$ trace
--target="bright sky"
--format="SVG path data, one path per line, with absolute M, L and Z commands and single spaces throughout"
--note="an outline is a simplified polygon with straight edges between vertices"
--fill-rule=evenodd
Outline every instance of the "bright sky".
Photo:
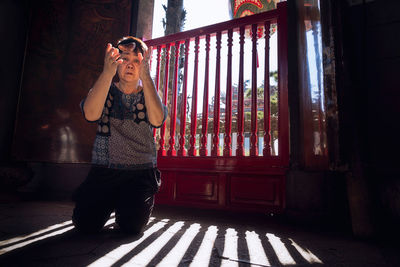
M 184 30 L 189 30 L 225 21 L 230 20 L 229 8 L 230 0 L 184 0 L 184 7 L 187 13 L 186 18 Z M 154 3 L 153 35 L 153 38 L 164 36 L 164 28 L 163 30 L 162 20 L 165 16 L 165 12 L 162 6 L 163 5 L 167 6 L 167 0 L 155 0 Z
M 187 13 L 184 31 L 193 29 L 229 20 L 231 19 L 229 12 L 229 0 L 184 0 L 184 7 Z M 165 12 L 162 5 L 167 5 L 167 0 L 155 0 L 154 5 L 153 34 L 153 38 L 164 37 L 164 32 L 162 20 L 165 16 Z M 260 66 L 257 70 L 257 85 L 259 86 L 263 83 L 264 77 L 264 47 L 265 43 L 263 38 L 258 40 L 258 58 Z M 251 38 L 245 38 L 244 80 L 251 80 Z M 224 94 L 226 90 L 226 80 L 227 50 L 227 46 L 222 46 L 221 53 L 221 94 Z M 270 43 L 270 71 L 277 70 L 277 35 L 276 33 L 271 36 Z M 200 71 L 198 79 L 198 113 L 202 111 L 204 74 Z M 212 98 L 214 94 L 215 80 L 215 60 L 210 60 L 210 64 L 209 97 Z M 189 96 L 193 85 L 193 56 L 192 52 L 189 56 L 188 82 Z M 233 57 L 232 80 L 233 85 L 238 84 L 239 70 L 237 66 L 239 66 L 238 57 Z M 205 57 L 204 40 L 200 40 L 199 59 L 199 71 L 205 69 Z M 237 33 L 234 33 L 233 38 L 234 45 L 232 51 L 234 55 L 239 55 L 239 38 Z M 210 59 L 216 58 L 215 37 L 211 37 L 211 42 Z M 226 35 L 222 35 L 222 43 L 226 43 Z M 272 78 L 270 80 L 271 84 L 275 83 Z

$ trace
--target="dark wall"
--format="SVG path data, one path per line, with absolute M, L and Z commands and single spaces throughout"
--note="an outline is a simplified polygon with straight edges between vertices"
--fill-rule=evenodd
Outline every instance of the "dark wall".
M 298 77 L 295 67 L 298 64 L 294 49 L 289 50 L 290 64 L 289 98 L 291 111 L 291 159 L 292 165 L 287 177 L 287 214 L 295 219 L 303 219 L 307 222 L 326 217 L 333 222 L 347 219 L 344 215 L 350 216 L 353 233 L 365 237 L 373 235 L 390 238 L 400 222 L 400 172 L 397 153 L 400 144 L 397 116 L 400 112 L 399 72 L 400 68 L 400 1 L 357 1 L 331 0 L 321 1 L 322 11 L 321 17 L 324 48 L 334 48 L 334 57 L 325 60 L 334 60 L 334 70 L 329 88 L 324 92 L 330 97 L 326 104 L 337 103 L 337 109 L 331 115 L 337 116 L 337 121 L 327 118 L 331 169 L 325 172 L 308 170 L 297 164 L 301 158 L 301 120 L 298 116 L 300 98 L 292 97 L 300 94 L 302 87 L 296 88 Z M 290 43 L 296 43 L 296 32 L 290 29 Z M 289 17 L 293 28 L 297 18 Z
M 2 40 L 0 44 L 0 48 L 2 52 L 2 60 L 3 62 L 0 66 L 1 89 L 0 106 L 0 163 L 10 162 L 11 147 L 15 122 L 18 99 L 21 74 L 25 49 L 27 28 L 29 20 L 28 1 L 21 1 L 5 0 L 0 2 L 0 36 L 2 36 Z
M 400 144 L 396 131 L 398 127 L 393 121 L 400 110 L 398 103 L 400 94 L 398 88 L 398 72 L 400 64 L 400 15 L 398 11 L 400 7 L 400 2 L 396 1 L 375 1 L 351 6 L 344 12 L 343 21 L 344 43 L 343 42 L 344 55 L 347 65 L 348 76 L 344 78 L 350 80 L 346 88 L 351 92 L 344 95 L 348 100 L 342 102 L 343 106 L 351 116 L 351 121 L 355 127 L 355 134 L 359 139 L 359 145 L 361 161 L 374 168 L 398 169 L 396 157 L 392 157 L 393 148 Z
M 333 23 L 333 8 L 330 4 L 331 1 L 323 1 L 321 10 L 315 5 L 311 8 L 305 6 L 305 1 L 288 0 L 289 13 L 288 20 L 289 26 L 288 33 L 289 43 L 289 79 L 288 83 L 290 120 L 290 166 L 286 178 L 286 215 L 293 221 L 306 224 L 323 224 L 342 229 L 351 229 L 345 177 L 348 169 L 340 170 L 342 163 L 336 151 L 339 146 L 337 139 L 338 125 L 337 121 L 336 90 L 335 71 L 325 71 L 334 69 L 335 58 L 325 58 L 333 55 L 325 51 L 334 51 L 335 47 L 331 42 L 333 38 L 332 33 Z M 313 148 L 306 141 L 313 133 L 313 129 L 308 129 L 306 121 L 311 122 L 312 113 L 306 113 L 304 109 L 309 109 L 311 95 L 303 91 L 310 90 L 307 79 L 308 74 L 304 64 L 307 50 L 305 39 L 305 25 L 304 20 L 310 20 L 321 21 L 322 43 L 324 59 L 324 92 L 326 103 L 325 109 L 326 113 L 329 160 L 330 160 L 329 169 L 325 163 L 325 158 L 313 156 Z M 329 77 L 330 82 L 326 82 Z
M 131 0 L 83 1 L 79 0 L 67 1 L 27 1 L 0 1 L 1 35 L 6 37 L 1 43 L 6 64 L 1 65 L 1 77 L 3 82 L 1 102 L 0 155 L 0 191 L 12 191 L 17 190 L 24 195 L 31 195 L 37 198 L 68 198 L 73 190 L 85 177 L 88 170 L 95 127 L 84 121 L 78 104 L 86 94 L 102 69 L 105 47 L 107 42 L 114 42 L 121 37 L 129 34 L 131 27 Z
M 378 232 L 382 232 L 391 231 L 400 223 L 400 170 L 398 162 L 397 150 L 400 146 L 400 140 L 398 136 L 399 129 L 397 117 L 400 112 L 399 72 L 400 68 L 400 15 L 398 11 L 400 7 L 400 1 L 370 1 L 351 6 L 342 5 L 343 55 L 344 66 L 343 73 L 343 85 L 338 99 L 341 109 L 341 122 L 342 150 L 349 160 L 353 176 L 364 180 L 367 191 L 366 199 L 367 207 L 370 211 L 371 221 Z
M 84 1 L 77 0 L 73 1 L 30 1 L 30 18 L 28 37 L 21 87 L 13 147 L 13 155 L 17 160 L 62 163 L 83 163 L 90 162 L 92 145 L 96 128 L 95 124 L 90 125 L 84 120 L 79 107 L 79 103 L 85 96 L 102 70 L 105 48 L 108 42 L 114 43 L 122 36 L 129 35 L 131 20 L 131 4 L 130 0 Z

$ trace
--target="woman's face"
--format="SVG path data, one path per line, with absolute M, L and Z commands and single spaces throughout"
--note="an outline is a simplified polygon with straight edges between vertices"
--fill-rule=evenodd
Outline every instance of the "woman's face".
M 119 79 L 126 82 L 137 81 L 139 78 L 139 68 L 141 63 L 143 59 L 143 57 L 141 53 L 130 52 L 125 51 L 127 52 L 122 52 L 121 57 L 120 57 L 123 61 L 118 67 L 117 71 Z

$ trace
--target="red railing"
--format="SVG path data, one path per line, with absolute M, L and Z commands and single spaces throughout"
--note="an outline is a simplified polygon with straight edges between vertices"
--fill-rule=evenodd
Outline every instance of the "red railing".
M 158 158 L 204 158 L 217 159 L 248 158 L 275 166 L 287 166 L 289 153 L 288 126 L 287 75 L 287 23 L 286 2 L 278 4 L 277 9 L 270 11 L 205 27 L 146 41 L 147 45 L 153 47 L 153 72 L 157 89 L 162 96 L 162 101 L 169 107 L 169 118 L 160 130 L 154 132 L 158 145 Z M 276 85 L 270 84 L 270 60 L 273 56 L 277 58 L 277 72 L 278 80 Z M 273 34 L 277 35 L 276 55 L 271 55 L 270 44 Z M 251 76 L 246 78 L 246 63 L 251 59 Z M 246 58 L 246 44 L 251 44 L 251 56 Z M 198 84 L 203 76 L 203 84 Z M 176 130 L 179 124 L 179 136 Z M 245 87 L 250 80 L 250 87 Z M 212 82 L 215 88 L 209 87 Z M 258 55 L 264 53 L 264 58 Z M 211 57 L 211 52 L 216 55 Z M 225 83 L 226 87 L 220 84 Z

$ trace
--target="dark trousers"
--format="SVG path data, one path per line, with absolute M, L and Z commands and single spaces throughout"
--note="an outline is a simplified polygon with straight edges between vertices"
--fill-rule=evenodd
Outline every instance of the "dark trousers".
M 75 226 L 78 230 L 85 232 L 97 232 L 101 230 L 113 211 L 115 210 L 116 222 L 124 232 L 135 234 L 140 233 L 148 222 L 154 205 L 154 194 L 157 193 L 160 186 L 160 171 L 156 168 L 141 170 L 124 170 L 93 166 L 90 171 L 85 181 L 81 184 L 73 195 L 73 199 L 76 203 L 73 213 L 72 219 Z

